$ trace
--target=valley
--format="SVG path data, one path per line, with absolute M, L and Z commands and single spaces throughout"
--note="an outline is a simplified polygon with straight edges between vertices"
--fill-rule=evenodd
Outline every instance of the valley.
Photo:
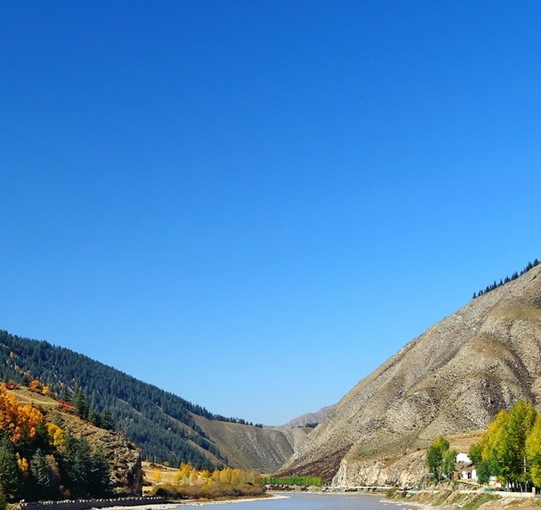
M 237 469 L 268 475 L 320 476 L 325 484 L 337 488 L 364 486 L 413 486 L 426 476 L 426 450 L 435 437 L 442 435 L 449 437 L 453 450 L 466 453 L 500 410 L 510 408 L 519 398 L 541 407 L 541 266 L 536 264 L 518 276 L 477 296 L 462 308 L 431 327 L 424 333 L 407 344 L 381 366 L 361 381 L 335 405 L 303 418 L 284 427 L 264 427 L 217 415 L 204 408 L 72 351 L 44 342 L 21 338 L 4 331 L 0 331 L 0 377 L 18 387 L 9 389 L 22 403 L 38 407 L 46 416 L 115 454 L 116 485 L 131 493 L 139 493 L 144 483 L 149 484 L 148 471 L 144 482 L 142 465 L 165 466 L 161 478 L 167 479 L 184 463 L 198 470 Z M 310 421 L 315 415 L 323 419 L 316 428 Z M 99 426 L 110 422 L 112 430 L 104 430 Z

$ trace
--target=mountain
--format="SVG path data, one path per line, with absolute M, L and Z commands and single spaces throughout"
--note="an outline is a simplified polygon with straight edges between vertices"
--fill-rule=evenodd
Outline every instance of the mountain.
M 190 463 L 195 467 L 208 468 L 225 465 L 247 469 L 260 469 L 266 472 L 273 472 L 283 464 L 309 431 L 301 428 L 296 434 L 291 431 L 274 431 L 247 424 L 242 420 L 229 419 L 211 412 L 180 397 L 138 380 L 120 371 L 65 348 L 58 347 L 44 341 L 31 340 L 0 331 L 0 378 L 26 384 L 35 379 L 48 386 L 50 393 L 67 400 L 84 399 L 95 417 L 107 413 L 117 428 L 142 450 L 143 459 L 148 460 L 168 461 L 172 466 L 178 466 L 181 462 Z
M 541 265 L 536 265 L 504 284 L 495 285 L 409 343 L 371 374 L 362 380 L 335 405 L 321 424 L 317 426 L 282 468 L 282 474 L 319 474 L 337 486 L 384 485 L 407 485 L 418 482 L 426 472 L 424 451 L 434 438 L 484 429 L 499 410 L 510 407 L 519 398 L 541 407 Z
M 332 406 L 326 406 L 318 411 L 301 415 L 297 417 L 285 424 L 279 427 L 283 429 L 288 429 L 300 427 L 312 426 L 316 425 L 322 421 L 332 408 Z
M 197 423 L 201 428 L 215 444 L 233 466 L 248 467 L 263 473 L 272 474 L 279 470 L 284 463 L 299 447 L 307 436 L 313 429 L 304 427 L 290 428 L 268 428 L 254 427 L 232 422 L 222 422 L 215 420 L 210 420 L 204 417 L 195 417 Z

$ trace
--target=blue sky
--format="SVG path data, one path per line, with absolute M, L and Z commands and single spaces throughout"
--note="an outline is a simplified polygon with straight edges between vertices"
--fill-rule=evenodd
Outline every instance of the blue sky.
M 276 425 L 335 402 L 403 345 L 468 302 L 474 292 L 540 258 L 541 52 L 541 3 L 536 1 L 329 1 L 273 0 L 85 1 L 5 0 L 0 6 L 0 164 L 1 172 L 0 329 L 67 347 L 177 394 L 216 413 Z

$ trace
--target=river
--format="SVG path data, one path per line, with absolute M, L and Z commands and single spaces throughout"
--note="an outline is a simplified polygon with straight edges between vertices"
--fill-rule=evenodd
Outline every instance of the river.
M 409 507 L 383 502 L 383 495 L 371 495 L 352 493 L 345 494 L 329 493 L 311 493 L 301 492 L 289 493 L 279 493 L 279 497 L 262 499 L 220 503 L 226 507 L 219 510 L 394 510 L 402 510 Z M 186 510 L 186 505 L 182 505 L 176 508 L 180 510 Z

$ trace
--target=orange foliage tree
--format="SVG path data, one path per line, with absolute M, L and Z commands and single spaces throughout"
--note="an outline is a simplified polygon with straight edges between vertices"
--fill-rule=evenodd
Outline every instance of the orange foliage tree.
M 4 386 L 0 386 L 0 430 L 6 432 L 13 443 L 18 443 L 26 441 L 30 441 L 35 438 L 38 424 L 44 420 L 42 413 L 37 409 L 27 404 L 22 406 L 13 394 L 7 392 Z
M 41 393 L 42 389 L 42 385 L 40 381 L 35 379 L 34 379 L 28 384 L 28 388 L 29 390 L 37 393 Z

